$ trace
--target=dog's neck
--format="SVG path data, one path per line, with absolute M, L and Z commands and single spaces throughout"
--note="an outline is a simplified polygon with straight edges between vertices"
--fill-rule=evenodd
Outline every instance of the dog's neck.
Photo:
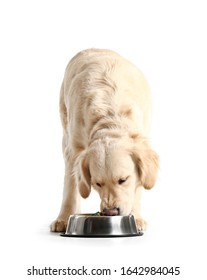
M 100 119 L 99 119 L 93 127 L 90 134 L 89 140 L 89 144 L 98 139 L 104 138 L 107 136 L 111 138 L 117 138 L 129 136 L 135 133 L 138 133 L 138 131 L 134 126 L 134 125 L 129 122 L 127 122 L 121 117 L 115 119 L 111 117 L 104 117 Z

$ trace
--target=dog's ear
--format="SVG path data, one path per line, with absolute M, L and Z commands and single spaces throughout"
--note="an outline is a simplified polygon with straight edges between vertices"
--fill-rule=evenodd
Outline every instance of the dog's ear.
M 134 136 L 131 138 L 134 140 L 134 144 L 132 152 L 132 157 L 137 167 L 141 185 L 146 189 L 150 189 L 154 186 L 156 181 L 159 163 L 159 158 L 157 154 L 150 147 L 146 139 L 141 137 L 137 135 L 136 137 Z
M 76 163 L 76 181 L 78 185 L 79 191 L 81 195 L 83 198 L 87 198 L 89 195 L 91 191 L 91 179 L 89 167 L 88 158 L 86 152 L 84 152 L 77 158 Z

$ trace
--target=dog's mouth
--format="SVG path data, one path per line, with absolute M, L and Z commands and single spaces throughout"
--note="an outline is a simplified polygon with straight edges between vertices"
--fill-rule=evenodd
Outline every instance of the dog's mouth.
M 102 215 L 105 216 L 115 216 L 120 215 L 120 209 L 118 208 L 113 208 L 107 209 L 109 208 L 104 208 L 102 212 Z

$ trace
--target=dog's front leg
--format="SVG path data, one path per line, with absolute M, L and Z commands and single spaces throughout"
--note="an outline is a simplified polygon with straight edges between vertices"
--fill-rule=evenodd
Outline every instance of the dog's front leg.
M 142 220 L 141 213 L 141 195 L 142 187 L 137 187 L 136 191 L 135 192 L 135 196 L 133 209 L 131 214 L 134 215 L 134 216 L 138 230 L 146 230 L 147 226 L 147 222 L 143 219 Z
M 72 172 L 72 166 L 73 165 L 68 162 L 66 162 L 65 167 L 64 187 L 63 194 L 63 198 L 60 212 L 56 220 L 52 223 L 50 227 L 51 231 L 56 232 L 64 232 L 66 229 L 68 219 L 70 215 L 81 212 L 80 211 L 80 195 L 78 189 L 75 184 L 75 180 L 73 175 Z

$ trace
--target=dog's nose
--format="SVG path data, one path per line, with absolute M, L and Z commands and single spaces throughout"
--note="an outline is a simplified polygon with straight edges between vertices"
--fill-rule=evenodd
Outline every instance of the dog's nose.
M 120 211 L 119 212 L 119 208 L 113 208 L 107 209 L 109 208 L 104 208 L 102 212 L 102 215 L 107 216 L 114 216 L 119 215 Z

